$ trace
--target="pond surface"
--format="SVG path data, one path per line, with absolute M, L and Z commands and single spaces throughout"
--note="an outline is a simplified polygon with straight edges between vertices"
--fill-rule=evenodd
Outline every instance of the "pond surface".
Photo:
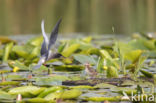
M 83 94 L 79 97 L 77 101 L 69 101 L 67 102 L 74 103 L 85 103 L 88 101 L 84 101 L 84 98 L 91 97 L 107 97 L 122 96 L 122 92 L 119 93 L 119 91 L 123 90 L 124 91 L 130 90 L 135 90 L 137 88 L 138 84 L 144 88 L 144 91 L 148 92 L 146 93 L 151 93 L 152 88 L 153 89 L 152 85 L 148 82 L 147 83 L 143 81 L 139 83 L 135 83 L 130 80 L 126 80 L 119 86 L 110 85 L 106 86 L 104 85 L 98 86 L 101 88 L 99 89 L 85 89 L 85 88 L 80 91 L 83 91 Z M 34 85 L 39 86 L 43 86 L 47 85 L 48 86 L 55 85 L 62 86 L 60 85 L 70 88 L 76 86 L 71 84 L 66 85 L 62 85 L 62 80 L 55 80 L 44 82 L 47 78 L 55 77 L 55 75 L 60 76 L 64 76 L 70 78 L 77 78 L 77 80 L 80 80 L 85 78 L 88 79 L 93 79 L 87 76 L 81 77 L 82 76 L 82 72 L 65 72 L 53 71 L 53 74 L 51 75 L 46 74 L 48 73 L 42 73 L 37 75 L 36 74 L 34 78 L 27 80 L 28 75 L 30 75 L 30 72 L 24 72 L 12 73 L 8 73 L 4 75 L 7 78 L 9 76 L 13 77 L 17 75 L 22 77 L 22 78 L 15 80 L 17 79 L 6 79 L 8 80 L 21 81 L 21 85 L 27 85 L 31 83 Z M 155 71 L 156 65 L 151 66 L 153 67 L 148 68 L 147 72 L 148 71 L 152 73 L 156 73 L 156 69 Z M 121 102 L 110 102 L 113 103 L 133 103 L 128 101 L 127 101 L 123 101 Z M 87 103 L 100 103 L 102 102 L 97 102 L 91 101 Z M 101 75 L 100 78 L 106 78 L 106 75 Z M 36 77 L 37 79 L 38 77 L 39 81 L 35 80 Z M 147 64 L 148 62 L 150 60 L 147 60 Z M 154 60 L 155 61 L 156 63 L 156 60 Z M 51 67 L 50 69 L 52 69 Z M 7 101 L 6 103 L 8 103 Z M 156 93 L 156 90 L 155 91 Z
M 34 71 L 34 75 L 32 78 L 28 79 L 30 73 L 27 69 L 27 71 L 22 71 L 6 73 L 4 75 L 9 82 L 9 80 L 21 82 L 20 86 L 21 85 L 27 85 L 32 84 L 36 86 L 46 86 L 48 87 L 54 85 L 64 86 L 64 88 L 74 88 L 77 86 L 72 84 L 67 84 L 69 80 L 70 81 L 78 81 L 83 84 L 83 82 L 85 83 L 87 81 L 95 82 L 95 84 L 90 87 L 85 87 L 81 88 L 82 94 L 77 100 L 71 100 L 67 102 L 74 103 L 83 103 L 87 102 L 87 98 L 102 97 L 110 97 L 123 96 L 122 93 L 124 91 L 135 92 L 138 87 L 138 85 L 142 87 L 146 93 L 149 93 L 156 92 L 155 89 L 153 91 L 153 84 L 147 80 L 141 79 L 134 81 L 130 79 L 123 78 L 123 74 L 120 74 L 117 80 L 117 81 L 113 80 L 108 82 L 104 81 L 107 77 L 104 73 L 100 73 L 98 74 L 98 78 L 93 78 L 87 75 L 83 75 L 84 70 L 80 71 L 72 72 L 74 71 L 58 71 L 56 67 L 51 65 L 50 65 L 49 69 L 52 70 L 49 74 L 47 70 L 41 72 L 40 70 L 38 71 Z M 116 35 L 106 35 L 104 36 L 95 36 L 92 42 L 95 46 L 97 45 L 99 46 L 104 43 L 105 44 L 110 44 L 115 40 L 113 39 L 123 41 L 127 40 L 126 42 L 130 41 L 131 39 L 127 37 L 122 36 L 118 35 L 116 38 Z M 156 59 L 152 58 L 150 58 L 146 60 L 143 69 L 153 74 L 156 74 L 156 65 L 155 63 L 150 66 L 149 65 L 151 61 L 156 62 Z M 33 37 L 35 37 L 35 35 L 26 35 L 24 36 L 19 36 L 13 37 L 15 36 L 9 36 L 13 39 L 16 40 L 21 44 L 26 43 L 27 40 Z M 2 70 L 11 70 L 13 69 L 4 64 L 2 64 L 0 68 Z M 64 38 L 59 38 L 58 41 L 63 40 L 68 40 L 69 38 L 67 35 L 66 37 L 60 36 Z M 53 65 L 63 65 L 59 63 L 61 62 L 53 62 Z M 89 103 L 100 103 L 102 102 L 93 101 L 91 99 Z M 120 103 L 130 103 L 132 102 L 127 101 L 123 101 Z M 81 38 L 84 36 L 80 35 L 76 38 Z M 118 83 L 118 79 L 122 79 L 121 80 Z M 0 89 L 4 89 L 4 87 L 0 87 Z M 69 39 L 72 39 L 71 35 Z M 85 82 L 81 80 L 86 80 Z M 101 84 L 99 83 L 105 83 L 103 84 L 99 85 Z M 117 102 L 113 102 L 111 103 L 115 103 Z M 56 45 L 57 47 L 57 42 Z M 138 74 L 141 75 L 143 74 Z

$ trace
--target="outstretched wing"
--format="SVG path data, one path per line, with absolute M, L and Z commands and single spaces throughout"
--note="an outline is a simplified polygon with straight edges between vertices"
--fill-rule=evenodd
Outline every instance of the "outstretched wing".
M 59 20 L 56 24 L 53 30 L 52 29 L 52 33 L 51 33 L 49 42 L 48 47 L 48 52 L 51 48 L 51 47 L 56 41 L 58 33 L 60 22 L 61 24 L 61 19 L 59 19 Z
M 46 44 L 48 47 L 49 42 L 48 38 L 45 32 L 44 25 L 44 20 L 42 20 L 41 26 L 42 34 L 44 38 Z
M 47 47 L 44 39 L 42 44 L 40 53 L 41 55 L 42 56 L 46 54 L 47 54 L 48 50 L 47 49 Z
M 44 20 L 42 20 L 41 25 L 42 34 L 44 39 L 42 44 L 41 51 L 40 52 L 42 57 L 45 53 L 46 55 L 48 51 L 47 49 L 49 49 L 47 47 L 49 43 L 48 37 L 47 36 L 45 32 L 44 25 Z

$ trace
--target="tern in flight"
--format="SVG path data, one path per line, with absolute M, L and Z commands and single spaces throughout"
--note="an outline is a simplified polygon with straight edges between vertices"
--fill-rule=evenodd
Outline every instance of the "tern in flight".
M 61 22 L 61 19 L 59 19 L 52 31 L 49 40 L 45 32 L 44 25 L 44 20 L 42 20 L 41 25 L 42 34 L 44 39 L 41 47 L 41 51 L 40 52 L 41 56 L 38 62 L 38 64 L 33 68 L 36 69 L 40 68 L 41 65 L 47 61 L 54 58 L 58 58 L 62 56 L 60 53 L 54 53 L 51 51 L 52 45 L 54 45 L 57 39 L 58 34 L 59 26 Z

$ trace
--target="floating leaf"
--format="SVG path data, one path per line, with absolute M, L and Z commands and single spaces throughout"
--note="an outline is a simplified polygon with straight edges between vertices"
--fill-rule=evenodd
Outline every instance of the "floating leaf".
M 25 101 L 27 102 L 25 103 L 53 103 L 51 102 L 50 102 L 42 98 L 33 98 Z
M 12 72 L 9 70 L 2 70 L 4 69 L 0 70 L 0 72 L 1 74 L 9 72 Z
M 112 66 L 110 66 L 109 68 L 108 66 L 107 73 L 107 77 L 109 78 L 118 77 L 118 72 L 116 68 Z
M 120 85 L 125 86 L 132 86 L 136 84 L 134 81 L 128 80 L 126 80 Z
M 99 49 L 95 48 L 91 47 L 93 48 L 90 48 L 86 50 L 82 51 L 82 53 L 90 55 L 93 54 L 100 56 L 101 54 Z
M 140 70 L 140 71 L 145 77 L 152 78 L 153 76 L 153 74 L 149 72 L 144 70 Z
M 115 87 L 110 89 L 112 90 L 110 91 L 121 93 L 122 95 L 123 91 L 128 95 L 131 95 L 132 91 L 135 95 L 137 93 L 136 89 L 131 88 L 127 87 Z
M 86 50 L 93 47 L 90 43 L 87 43 L 80 39 L 73 39 L 69 41 L 68 40 L 69 45 L 78 44 L 80 45 L 79 49 L 82 50 Z
M 83 64 L 88 63 L 92 64 L 96 64 L 96 62 L 93 57 L 81 54 L 75 54 L 74 57 L 75 60 Z
M 17 46 L 17 45 L 13 47 L 12 51 L 16 53 L 19 57 L 27 58 L 29 55 L 27 51 L 28 50 L 25 50 L 23 46 Z
M 155 44 L 155 40 L 143 40 L 143 45 L 149 49 L 149 50 L 153 50 L 156 49 Z
M 133 51 L 132 51 L 125 53 L 124 58 L 131 61 L 132 63 L 138 60 L 139 57 L 141 56 L 142 52 L 141 50 L 135 50 Z
M 75 86 L 69 88 L 76 89 L 96 89 L 94 87 L 86 85 L 78 85 L 80 86 Z
M 27 79 L 22 76 L 24 75 L 20 75 L 14 74 L 16 75 L 10 74 L 6 76 L 6 79 L 9 80 L 24 80 Z
M 2 91 L 0 91 L 0 100 L 4 99 L 7 100 L 11 99 L 11 100 L 15 99 L 15 96 L 9 94 L 9 93 Z
M 63 93 L 63 91 L 61 90 L 57 90 L 56 92 L 48 94 L 48 95 L 44 97 L 44 99 L 49 101 L 53 101 L 59 98 L 61 98 L 61 97 Z
M 0 85 L 1 86 L 13 85 L 11 86 L 15 85 L 19 85 L 20 83 L 21 82 L 13 81 L 3 81 L 5 82 L 1 82 Z
M 47 88 L 37 96 L 41 98 L 42 98 L 46 96 L 50 93 L 56 92 L 57 90 L 61 90 L 63 89 L 59 86 L 55 86 L 53 87 Z
M 122 100 L 120 99 L 121 97 L 120 96 L 117 96 L 113 97 L 88 97 L 84 100 L 89 101 L 99 102 L 108 101 L 115 101 L 116 102 Z
M 68 80 L 68 77 L 61 75 L 53 75 L 55 76 L 44 78 L 37 78 L 36 81 L 36 85 L 50 86 L 53 85 L 59 85 L 63 82 L 62 81 Z
M 9 91 L 8 93 L 13 95 L 17 95 L 20 94 L 24 97 L 32 97 L 38 94 L 44 90 L 45 89 L 34 86 L 23 86 L 21 87 L 17 87 L 10 90 Z
M 49 100 L 55 100 L 59 98 L 64 99 L 75 99 L 79 97 L 82 93 L 80 90 L 76 89 L 72 89 L 70 90 L 64 90 L 66 91 L 59 90 L 54 93 L 51 93 L 44 98 L 44 99 Z
M 27 43 L 28 44 L 35 46 L 40 46 L 43 40 L 43 37 L 41 35 L 40 37 L 36 37 L 29 40 Z
M 3 62 L 6 62 L 8 60 L 9 56 L 10 53 L 13 46 L 13 42 L 10 43 L 5 46 L 3 57 Z
M 72 89 L 70 90 L 65 90 L 61 96 L 62 99 L 75 99 L 79 97 L 82 93 L 80 90 L 76 89 Z
M 32 59 L 36 57 L 37 57 L 40 52 L 40 47 L 35 47 L 30 54 L 32 55 L 29 55 L 28 59 Z
M 0 36 L 0 42 L 3 44 L 10 43 L 11 42 L 16 43 L 16 41 L 8 38 L 9 37 Z
M 122 56 L 126 55 L 124 54 L 133 50 L 133 47 L 127 43 L 120 42 L 116 42 L 114 46 L 115 47 L 113 47 L 115 52 L 119 52 L 120 49 L 120 53 Z
M 98 88 L 110 88 L 108 89 L 112 88 L 116 87 L 116 86 L 109 84 L 105 83 L 101 83 L 96 85 L 93 87 Z
M 10 61 L 8 64 L 11 68 L 18 67 L 19 70 L 26 70 L 30 69 L 19 61 L 15 60 L 17 61 Z
M 21 46 L 17 45 L 13 47 L 12 51 L 19 57 L 21 57 L 25 59 L 32 59 L 32 58 L 37 56 L 39 51 L 39 47 L 36 47 L 32 45 L 25 45 Z
M 100 50 L 101 55 L 103 58 L 112 59 L 112 58 L 109 53 L 105 50 Z
M 72 64 L 73 60 L 72 58 L 62 58 L 62 62 L 66 64 Z
M 32 65 L 28 67 L 33 70 L 31 71 L 35 74 L 40 74 L 49 72 L 49 68 L 43 65 L 39 66 L 41 67 L 37 69 L 33 69 L 34 66 Z
M 80 44 L 73 44 L 68 47 L 64 47 L 66 48 L 60 53 L 65 57 L 68 57 L 77 50 L 78 50 L 78 49 L 80 46 Z

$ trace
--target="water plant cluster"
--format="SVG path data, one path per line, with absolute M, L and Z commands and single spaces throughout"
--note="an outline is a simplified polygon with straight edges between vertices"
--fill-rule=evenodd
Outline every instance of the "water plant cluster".
M 132 93 L 137 97 L 133 100 L 141 103 L 154 102 L 155 98 L 155 81 L 156 77 L 154 73 L 156 72 L 154 68 L 156 67 L 155 61 L 156 55 L 156 39 L 153 37 L 148 37 L 147 35 L 135 34 L 130 38 L 120 38 L 120 40 L 114 37 L 97 36 L 93 36 L 76 38 L 64 39 L 58 40 L 56 44 L 52 50 L 52 52 L 57 52 L 63 56 L 46 61 L 39 69 L 32 69 L 36 65 L 40 58 L 40 53 L 43 37 L 41 36 L 30 39 L 26 43 L 22 44 L 18 42 L 5 37 L 0 37 L 1 48 L 0 51 L 0 63 L 1 61 L 0 70 L 1 75 L 0 80 L 0 102 L 5 103 L 11 103 L 15 102 L 20 103 L 60 103 L 64 102 L 67 103 L 86 102 L 90 101 L 95 102 L 104 102 L 108 103 L 113 101 L 116 102 L 123 101 L 132 102 L 134 101 L 129 98 L 132 97 Z M 85 72 L 86 67 L 85 66 L 86 63 L 90 64 L 91 68 L 96 70 L 97 74 L 93 76 Z M 124 98 L 126 94 L 128 98 Z M 143 94 L 147 94 L 143 96 Z

